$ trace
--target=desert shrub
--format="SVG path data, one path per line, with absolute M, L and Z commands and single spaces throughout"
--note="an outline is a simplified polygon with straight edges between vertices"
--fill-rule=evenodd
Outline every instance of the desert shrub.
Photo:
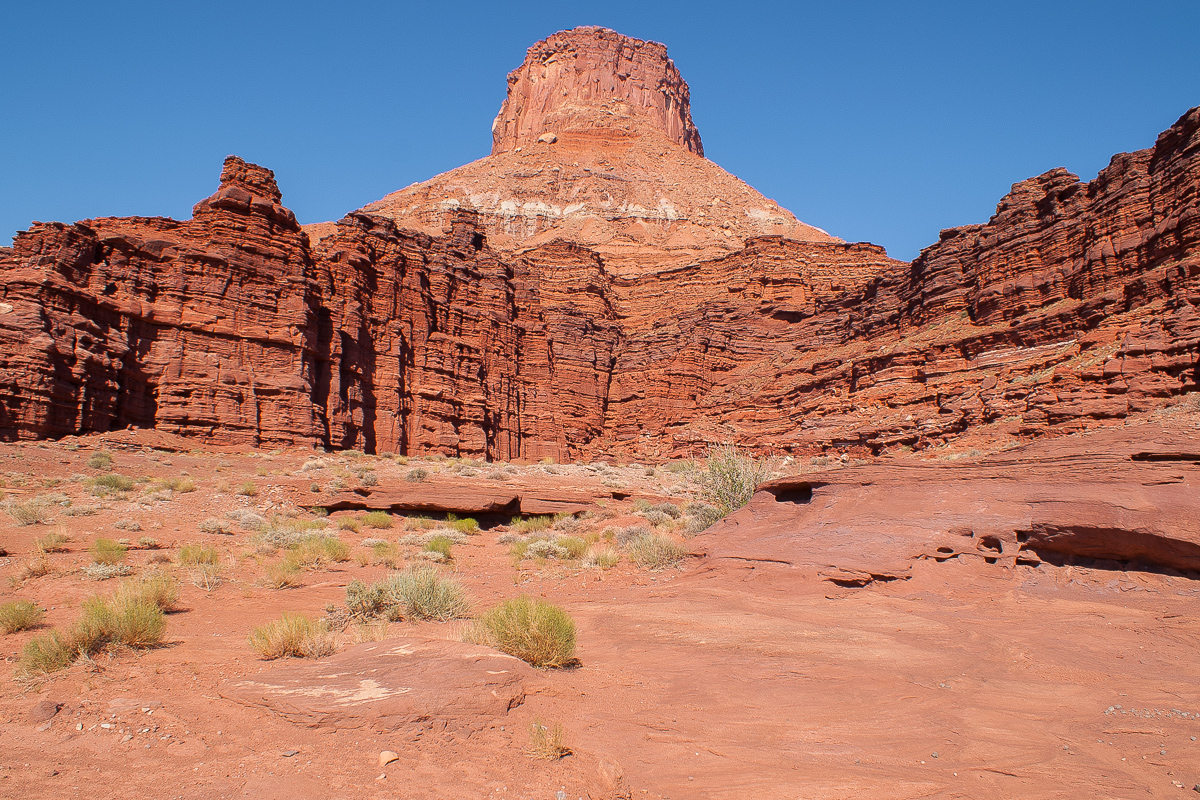
M 236 509 L 226 513 L 226 518 L 235 521 L 245 530 L 261 530 L 267 526 L 267 520 L 260 515 L 247 509 Z
M 201 543 L 188 543 L 181 547 L 179 553 L 179 563 L 184 566 L 193 567 L 204 565 L 219 565 L 220 557 L 215 547 Z
M 369 546 L 372 552 L 374 563 L 383 565 L 394 569 L 399 553 L 395 545 L 386 541 L 377 541 Z
M 478 533 L 480 529 L 479 523 L 473 518 L 468 517 L 460 519 L 455 514 L 447 514 L 447 526 L 453 530 L 468 535 L 472 535 Z
M 582 557 L 588 548 L 588 543 L 581 538 L 573 536 L 562 536 L 553 541 L 566 552 L 566 558 L 577 559 Z
M 672 519 L 679 519 L 682 515 L 681 509 L 675 504 L 665 502 L 656 504 L 650 507 L 648 511 L 664 514 Z
M 265 661 L 284 657 L 319 658 L 336 652 L 336 643 L 327 623 L 320 620 L 315 621 L 304 616 L 285 612 L 278 621 L 270 622 L 255 629 L 249 636 L 250 645 Z
M 48 510 L 45 503 L 38 499 L 34 499 L 23 503 L 11 501 L 6 504 L 6 511 L 18 526 L 25 526 L 43 523 L 49 521 Z
M 114 493 L 131 491 L 137 483 L 130 477 L 115 473 L 110 473 L 87 479 L 87 484 L 91 487 L 93 494 L 101 495 Z
M 615 541 L 618 545 L 624 547 L 637 539 L 650 534 L 651 530 L 645 526 L 640 525 L 623 528 L 616 530 L 614 535 Z
M 37 627 L 42 621 L 44 613 L 39 606 L 29 600 L 14 600 L 0 603 L 0 633 L 9 634 Z
M 679 563 L 687 554 L 686 549 L 668 537 L 658 533 L 647 533 L 630 542 L 627 546 L 627 550 L 632 560 L 641 567 L 656 570 L 662 569 Z
M 648 511 L 651 507 L 651 503 L 647 500 L 643 498 L 636 498 L 633 502 L 633 508 L 635 513 L 642 513 Z
M 44 554 L 51 553 L 57 553 L 66 551 L 66 544 L 69 540 L 67 536 L 60 530 L 56 530 L 34 540 L 34 546 L 39 552 Z
M 388 607 L 388 599 L 381 583 L 368 584 L 355 578 L 346 586 L 346 608 L 352 619 L 359 620 L 367 620 L 384 614 Z
M 18 670 L 25 675 L 49 674 L 62 670 L 69 666 L 76 656 L 76 651 L 66 637 L 57 630 L 53 630 L 48 633 L 33 639 L 27 643 L 20 656 Z
M 527 752 L 531 757 L 541 760 L 557 760 L 572 752 L 565 745 L 562 725 L 557 722 L 550 726 L 543 725 L 539 719 L 535 718 L 530 725 L 530 742 Z
M 222 576 L 223 568 L 221 564 L 200 563 L 190 570 L 189 576 L 193 585 L 208 591 L 212 591 L 223 582 Z
M 706 503 L 689 503 L 686 509 L 688 516 L 684 531 L 689 535 L 695 535 L 707 529 L 721 519 L 723 515 L 719 509 Z
M 494 647 L 538 667 L 562 667 L 572 663 L 575 649 L 576 632 L 574 622 L 566 612 L 545 600 L 522 596 L 505 601 L 483 613 L 475 622 L 464 631 L 464 640 Z
M 101 564 L 93 563 L 82 566 L 81 570 L 85 577 L 91 580 L 101 581 L 130 575 L 133 571 L 129 565 L 121 564 Z
M 90 516 L 96 514 L 100 509 L 100 505 L 84 505 L 82 506 L 74 506 L 64 509 L 61 513 L 66 516 Z
M 431 530 L 437 528 L 437 522 L 431 518 L 421 515 L 414 516 L 405 518 L 404 523 L 405 530 Z
M 355 532 L 360 531 L 362 524 L 359 520 L 353 517 L 346 516 L 338 519 L 337 526 L 338 530 L 347 530 Z
M 362 474 L 360 478 L 360 484 L 363 486 L 373 486 L 378 485 L 378 478 L 375 472 L 371 471 L 367 471 Z
M 426 480 L 429 475 L 428 471 L 422 468 L 414 468 L 407 472 L 404 478 L 407 482 L 422 482 Z
M 496 469 L 488 473 L 485 477 L 489 480 L 500 482 L 507 482 L 511 480 L 511 476 L 503 470 Z
M 89 468 L 100 470 L 109 469 L 112 463 L 112 459 L 111 454 L 102 450 L 95 453 L 89 458 L 86 464 Z
M 435 535 L 428 540 L 424 545 L 423 549 L 427 552 L 440 554 L 444 559 L 452 559 L 452 547 L 454 542 L 450 537 L 443 535 Z
M 607 546 L 593 546 L 588 549 L 583 558 L 582 565 L 587 568 L 608 569 L 616 565 L 619 561 L 619 554 L 614 548 Z
M 513 518 L 510 523 L 510 528 L 514 531 L 520 534 L 526 534 L 533 533 L 549 529 L 552 525 L 554 521 L 551 516 L 537 516 L 525 518 Z
M 226 522 L 217 518 L 211 517 L 200 522 L 198 526 L 199 531 L 204 533 L 229 535 L 233 532 L 231 526 Z
M 324 469 L 326 465 L 324 461 L 320 459 L 307 460 L 302 466 L 300 470 L 306 472 Z
M 239 485 L 235 493 L 238 495 L 250 497 L 256 496 L 258 492 L 256 484 L 251 481 L 246 481 Z
M 538 559 L 565 559 L 569 555 L 567 549 L 560 545 L 555 541 L 547 539 L 538 539 L 527 543 L 524 549 L 524 557 Z
M 393 525 L 393 519 L 391 515 L 382 511 L 370 511 L 362 515 L 361 522 L 368 527 L 378 529 L 390 529 Z
M 113 540 L 105 538 L 97 538 L 89 549 L 94 563 L 101 565 L 116 565 L 121 563 L 126 559 L 127 547 Z
M 14 586 L 19 585 L 27 580 L 45 576 L 54 572 L 54 568 L 47 557 L 43 555 L 38 558 L 26 562 L 16 574 L 9 579 Z
M 299 576 L 301 569 L 298 563 L 293 559 L 286 557 L 280 561 L 267 566 L 264 582 L 268 587 L 276 589 L 293 588 L 300 585 Z
M 131 531 L 136 532 L 142 530 L 140 523 L 132 519 L 121 519 L 113 523 L 113 527 L 119 530 Z
M 165 612 L 175 609 L 180 593 L 178 581 L 171 575 L 160 572 L 152 572 L 142 578 L 125 582 L 118 589 L 113 598 L 122 603 L 148 603 Z
M 651 526 L 658 526 L 666 524 L 672 521 L 672 517 L 662 512 L 653 510 L 647 510 L 641 514 Z
M 288 555 L 298 566 L 313 569 L 323 568 L 333 563 L 344 562 L 350 559 L 351 549 L 350 545 L 333 535 L 321 534 L 311 534 L 293 543 L 290 547 L 291 551 Z
M 696 474 L 706 500 L 720 510 L 724 516 L 746 505 L 752 497 L 755 487 L 769 476 L 773 466 L 766 460 L 759 460 L 730 444 L 712 448 L 708 451 L 704 469 Z

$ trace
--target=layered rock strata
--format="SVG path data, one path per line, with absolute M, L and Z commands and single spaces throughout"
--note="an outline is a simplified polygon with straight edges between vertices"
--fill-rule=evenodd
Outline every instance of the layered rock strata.
M 929 447 L 954 439 L 988 445 L 1120 421 L 1158 408 L 1197 387 L 1200 346 L 1200 110 L 1191 110 L 1148 150 L 1119 156 L 1088 185 L 1059 170 L 1016 185 L 987 224 L 949 230 L 910 265 L 894 261 L 875 246 L 757 237 L 733 254 L 627 274 L 582 245 L 558 241 L 515 255 L 494 251 L 477 216 L 459 213 L 441 237 L 405 230 L 384 216 L 354 212 L 314 247 L 284 206 L 270 171 L 229 158 L 217 193 L 196 206 L 193 219 L 130 218 L 36 225 L 0 252 L 0 431 L 5 439 L 47 437 L 132 426 L 150 427 L 216 444 L 292 445 L 512 459 L 624 457 L 655 460 L 697 452 L 710 442 L 737 442 L 763 451 L 808 454 L 829 450 L 878 453 L 897 446 Z

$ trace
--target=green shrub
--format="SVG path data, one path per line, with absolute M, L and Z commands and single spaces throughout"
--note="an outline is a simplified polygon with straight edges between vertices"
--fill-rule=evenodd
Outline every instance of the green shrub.
M 91 547 L 92 561 L 97 564 L 111 566 L 120 564 L 126 559 L 127 547 L 113 540 L 105 538 L 97 538 Z
M 556 538 L 555 543 L 566 551 L 567 557 L 573 559 L 581 558 L 588 549 L 588 543 L 579 537 L 571 536 L 565 536 Z
M 42 621 L 44 613 L 40 607 L 28 600 L 14 600 L 0 603 L 0 633 L 9 634 L 37 627 Z
M 575 624 L 567 612 L 544 600 L 521 596 L 503 602 L 481 615 L 464 633 L 464 640 L 494 647 L 538 667 L 563 667 L 573 662 L 576 638 Z
M 659 570 L 679 563 L 687 554 L 687 549 L 675 542 L 667 536 L 657 533 L 646 533 L 631 541 L 627 546 L 627 551 L 634 562 L 641 567 L 655 570 Z
M 368 527 L 378 529 L 390 529 L 393 525 L 393 519 L 391 515 L 382 511 L 373 511 L 362 514 L 361 522 Z
M 321 568 L 337 562 L 344 562 L 350 559 L 351 549 L 350 545 L 332 535 L 314 534 L 305 537 L 291 545 L 291 551 L 288 555 L 298 566 L 314 569 Z
M 178 601 L 180 592 L 178 581 L 171 575 L 160 572 L 153 572 L 139 579 L 127 581 L 120 586 L 114 596 L 115 600 L 121 603 L 150 604 L 165 612 L 174 610 Z
M 514 531 L 520 534 L 527 534 L 534 533 L 546 530 L 550 528 L 555 520 L 550 516 L 537 516 L 522 519 L 514 517 L 510 523 L 510 528 Z
M 460 519 L 455 514 L 447 514 L 447 526 L 451 529 L 467 535 L 473 535 L 478 533 L 480 529 L 479 523 L 473 518 L 468 517 Z
M 354 619 L 366 619 L 382 616 L 394 622 L 404 618 L 443 621 L 465 616 L 470 610 L 463 587 L 455 580 L 443 577 L 436 566 L 411 567 L 403 572 L 394 573 L 381 582 L 369 585 L 354 580 L 347 588 L 347 607 Z
M 27 643 L 19 659 L 18 670 L 25 675 L 50 674 L 64 669 L 70 665 L 77 653 L 68 640 L 56 629 L 37 637 Z
M 314 621 L 302 615 L 285 612 L 278 621 L 268 623 L 255 629 L 249 636 L 250 645 L 265 661 L 282 657 L 319 658 L 336 652 L 336 645 L 333 635 L 324 621 Z
M 704 497 L 720 510 L 724 516 L 745 506 L 751 498 L 757 485 L 766 480 L 773 467 L 767 460 L 759 460 L 731 445 L 710 448 L 707 454 L 705 468 L 697 475 Z
M 443 535 L 435 535 L 426 542 L 423 548 L 424 551 L 439 554 L 446 559 L 452 559 L 452 547 L 454 543 L 450 537 Z

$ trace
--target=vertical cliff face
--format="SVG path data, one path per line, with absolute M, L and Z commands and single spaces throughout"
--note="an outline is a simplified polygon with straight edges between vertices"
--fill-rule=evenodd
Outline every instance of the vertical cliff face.
M 555 34 L 529 48 L 524 64 L 508 75 L 508 94 L 493 124 L 493 155 L 536 144 L 543 135 L 557 137 L 568 131 L 582 132 L 607 127 L 613 117 L 634 117 L 640 125 L 659 132 L 669 141 L 700 156 L 704 155 L 699 133 L 691 118 L 689 89 L 662 44 L 638 40 L 604 28 L 584 27 Z
M 39 224 L 17 236 L 12 249 L 0 250 L 3 304 L 0 325 L 0 432 L 7 438 L 108 430 L 132 425 L 149 426 L 223 442 L 263 446 L 313 442 L 314 424 L 310 395 L 315 328 L 312 307 L 311 264 L 304 235 L 291 212 L 279 204 L 280 195 L 270 171 L 227 158 L 218 192 L 196 206 L 194 219 L 184 222 L 158 218 L 97 219 L 71 225 Z

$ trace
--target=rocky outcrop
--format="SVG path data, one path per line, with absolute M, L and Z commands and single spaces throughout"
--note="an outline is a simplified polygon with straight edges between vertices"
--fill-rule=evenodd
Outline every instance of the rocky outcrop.
M 740 250 L 748 239 L 772 234 L 800 241 L 837 242 L 835 237 L 797 220 L 795 216 L 704 157 L 699 134 L 690 117 L 688 87 L 661 44 L 633 39 L 603 28 L 580 28 L 556 34 L 530 48 L 524 64 L 509 76 L 508 93 L 493 127 L 494 147 L 490 156 L 388 195 L 360 210 L 389 218 L 404 226 L 439 237 L 461 210 L 474 211 L 493 250 L 513 255 L 561 239 L 588 247 L 602 257 L 611 270 L 634 274 L 668 265 L 711 259 Z M 328 222 L 306 227 L 314 240 L 331 234 Z
M 1200 437 L 1178 428 L 1145 425 L 1035 443 L 970 463 L 907 460 L 859 466 L 780 479 L 762 485 L 748 506 L 694 539 L 693 549 L 706 557 L 702 570 L 784 567 L 845 587 L 908 579 L 918 562 L 969 562 L 998 569 L 1042 563 L 1200 574 L 1200 533 L 1195 486 L 1200 479 Z
M 582 27 L 554 34 L 530 47 L 523 65 L 508 75 L 508 94 L 492 126 L 493 155 L 541 142 L 553 144 L 565 132 L 584 134 L 595 128 L 604 128 L 620 117 L 635 117 L 662 133 L 670 142 L 703 157 L 700 135 L 690 116 L 690 90 L 662 44 L 638 40 L 600 27 Z
M 136 426 L 149 427 L 223 443 L 270 446 L 318 441 L 311 401 L 316 323 L 313 307 L 312 265 L 305 237 L 291 212 L 283 207 L 271 171 L 227 158 L 218 192 L 195 207 L 193 220 L 182 222 L 160 218 L 94 219 L 72 225 L 38 224 L 16 237 L 13 248 L 0 250 L 3 302 L 0 315 L 0 437 L 47 437 Z

